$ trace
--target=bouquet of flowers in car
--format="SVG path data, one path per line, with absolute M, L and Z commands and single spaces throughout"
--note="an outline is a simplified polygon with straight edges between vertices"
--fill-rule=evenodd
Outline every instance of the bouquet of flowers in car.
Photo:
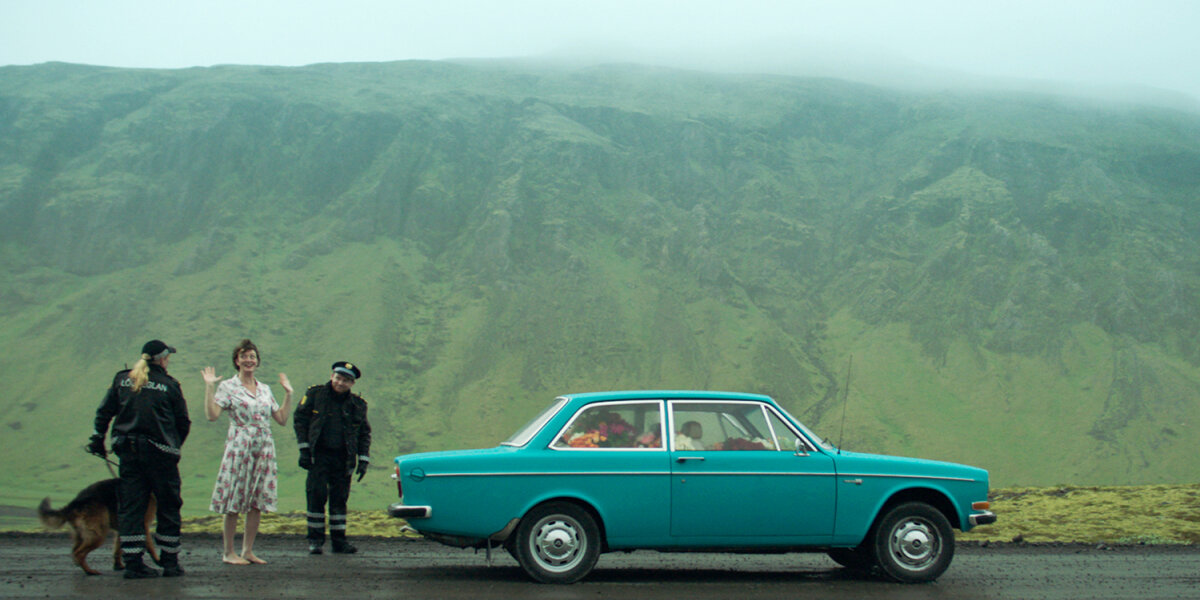
M 749 440 L 744 438 L 736 437 L 714 444 L 713 449 L 730 451 L 737 450 L 765 450 L 767 447 L 763 440 Z
M 657 448 L 661 447 L 661 441 L 660 436 L 657 430 L 653 431 L 648 431 L 637 438 L 636 445 L 641 448 Z
M 567 442 L 568 446 L 577 448 L 600 447 L 600 443 L 605 440 L 597 431 L 589 431 L 587 432 L 578 432 L 570 436 Z
M 567 441 L 568 445 L 572 447 L 627 448 L 635 446 L 637 435 L 633 427 L 619 415 L 611 412 L 602 412 L 586 418 L 575 428 L 576 433 L 572 434 Z

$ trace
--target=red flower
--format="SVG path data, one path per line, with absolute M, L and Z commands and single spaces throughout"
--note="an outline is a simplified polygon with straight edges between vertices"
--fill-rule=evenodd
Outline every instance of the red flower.
M 766 450 L 765 446 L 759 442 L 747 440 L 743 438 L 729 438 L 722 444 L 715 445 L 713 449 L 724 450 Z

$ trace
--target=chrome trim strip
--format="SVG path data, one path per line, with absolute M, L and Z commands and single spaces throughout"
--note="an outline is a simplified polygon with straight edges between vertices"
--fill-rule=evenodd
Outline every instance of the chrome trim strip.
M 746 471 L 726 472 L 704 471 L 675 471 L 673 475 L 685 476 L 689 477 L 714 475 L 719 476 L 810 476 L 833 477 L 838 475 L 835 473 L 805 472 L 788 472 L 784 471 L 776 472 L 754 472 Z
M 987 525 L 996 522 L 996 517 L 994 513 L 990 511 L 983 511 L 983 512 L 970 515 L 968 519 L 970 524 L 973 526 L 979 526 L 979 520 L 985 520 Z
M 601 475 L 605 476 L 614 475 L 671 475 L 671 471 L 649 471 L 633 472 L 611 471 L 591 471 L 587 472 L 500 472 L 484 473 L 480 472 L 472 473 L 453 473 L 427 474 L 425 478 L 446 477 L 485 477 L 508 476 L 597 476 Z
M 850 473 L 840 473 L 839 475 L 847 477 L 866 477 L 889 478 L 920 479 L 969 482 L 976 482 L 977 480 L 969 478 L 965 478 L 944 476 L 916 475 L 890 474 L 872 474 Z
M 661 472 L 625 472 L 613 471 L 611 472 L 508 472 L 486 473 L 457 473 L 427 474 L 426 478 L 441 477 L 483 477 L 506 476 L 587 476 L 638 475 L 675 475 L 698 476 L 710 476 L 714 475 L 729 476 L 820 476 L 830 477 L 836 476 L 836 473 L 781 472 L 749 472 L 745 471 L 725 472 L 696 471 L 680 472 L 665 471 Z
M 487 477 L 510 476 L 601 476 L 624 475 L 670 475 L 674 474 L 692 476 L 712 475 L 729 476 L 780 476 L 785 475 L 834 477 L 920 479 L 972 482 L 976 481 L 971 479 L 937 476 L 872 474 L 857 474 L 826 472 L 790 472 L 786 471 L 774 472 L 740 471 L 688 471 L 684 472 L 674 471 L 590 471 L 586 472 L 474 472 L 427 474 L 426 478 L 443 477 Z
M 389 516 L 397 518 L 416 519 L 432 517 L 432 507 L 428 505 L 406 505 L 399 503 L 389 505 L 388 512 Z M 346 526 L 342 525 L 343 529 Z

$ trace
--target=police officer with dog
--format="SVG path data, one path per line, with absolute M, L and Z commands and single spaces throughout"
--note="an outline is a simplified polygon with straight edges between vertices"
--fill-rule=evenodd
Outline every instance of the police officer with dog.
M 112 448 L 120 460 L 119 468 L 120 488 L 119 531 L 126 579 L 157 577 L 160 573 L 143 562 L 146 540 L 143 519 L 152 493 L 157 501 L 157 524 L 154 539 L 160 550 L 164 577 L 183 576 L 184 572 L 178 561 L 181 525 L 181 482 L 178 466 L 181 448 L 189 433 L 191 423 L 179 382 L 167 373 L 167 364 L 176 349 L 159 340 L 151 340 L 143 346 L 140 359 L 133 368 L 120 371 L 115 376 L 96 414 L 94 432 L 87 447 L 87 451 L 102 457 L 106 456 L 105 437 L 111 423 Z
M 357 473 L 360 482 L 368 469 L 371 430 L 367 417 L 367 404 L 360 396 L 349 391 L 361 376 L 361 370 L 350 362 L 340 361 L 333 364 L 329 382 L 308 388 L 294 415 L 294 426 L 300 451 L 299 466 L 308 471 L 306 482 L 307 508 L 307 536 L 310 554 L 322 554 L 325 537 L 325 507 L 328 500 L 328 518 L 332 552 L 349 554 L 357 551 L 356 547 L 346 540 L 347 524 L 347 507 L 352 473 Z

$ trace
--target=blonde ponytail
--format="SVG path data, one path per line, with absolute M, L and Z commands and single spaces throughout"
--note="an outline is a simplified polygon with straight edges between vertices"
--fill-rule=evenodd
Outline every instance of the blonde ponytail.
M 129 372 L 129 377 L 132 382 L 132 391 L 136 393 L 148 382 L 149 362 L 152 358 L 147 354 L 142 354 L 139 360 Z

